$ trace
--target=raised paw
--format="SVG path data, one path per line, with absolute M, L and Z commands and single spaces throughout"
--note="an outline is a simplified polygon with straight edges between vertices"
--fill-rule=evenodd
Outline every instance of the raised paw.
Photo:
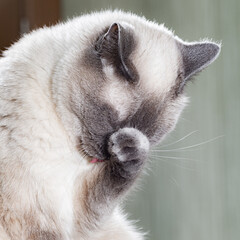
M 112 134 L 109 140 L 109 144 L 108 148 L 109 152 L 114 160 L 121 162 L 137 160 L 141 160 L 146 158 L 149 150 L 149 141 L 147 137 L 141 132 L 138 130 L 134 128 L 123 128 Z

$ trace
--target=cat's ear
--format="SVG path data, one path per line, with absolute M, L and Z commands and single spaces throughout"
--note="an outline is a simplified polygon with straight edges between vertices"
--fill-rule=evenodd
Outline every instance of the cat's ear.
M 181 43 L 179 44 L 182 58 L 182 66 L 184 79 L 185 81 L 208 66 L 210 64 L 217 58 L 220 52 L 220 45 L 217 44 L 212 42 L 201 42 L 197 43 Z
M 129 30 L 124 28 L 121 24 L 117 23 L 113 23 L 98 39 L 96 43 L 95 48 L 100 57 L 104 58 L 107 62 L 109 64 L 114 66 L 118 73 L 128 80 L 132 82 L 136 81 L 136 75 L 128 58 L 133 49 L 134 45 L 133 37 Z

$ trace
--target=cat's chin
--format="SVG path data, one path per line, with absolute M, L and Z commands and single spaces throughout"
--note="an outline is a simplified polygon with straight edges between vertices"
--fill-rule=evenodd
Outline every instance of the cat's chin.
M 104 157 L 99 154 L 95 153 L 91 153 L 83 148 L 82 147 L 79 151 L 80 153 L 84 158 L 85 159 L 89 162 L 93 163 L 98 162 L 102 162 L 106 160 L 106 157 Z

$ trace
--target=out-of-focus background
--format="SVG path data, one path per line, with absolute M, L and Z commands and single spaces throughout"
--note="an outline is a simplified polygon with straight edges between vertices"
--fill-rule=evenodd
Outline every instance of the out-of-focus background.
M 156 151 L 152 151 L 152 160 L 151 169 L 143 179 L 140 190 L 130 196 L 126 204 L 131 219 L 139 219 L 138 226 L 149 233 L 149 240 L 240 240 L 240 98 L 240 0 L 234 0 L 131 0 L 97 0 L 0 0 L 0 49 L 3 50 L 20 37 L 20 35 L 42 25 L 50 25 L 60 20 L 64 20 L 87 12 L 110 8 L 122 9 L 143 15 L 152 20 L 163 23 L 168 27 L 175 30 L 175 34 L 186 40 L 193 41 L 206 38 L 222 41 L 222 51 L 220 57 L 206 70 L 198 76 L 196 81 L 188 86 L 188 94 L 191 98 L 191 104 L 185 111 L 176 129 Z

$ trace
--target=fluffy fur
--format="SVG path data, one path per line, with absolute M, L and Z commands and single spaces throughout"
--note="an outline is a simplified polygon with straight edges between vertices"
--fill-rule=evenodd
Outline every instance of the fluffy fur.
M 174 127 L 187 99 L 183 93 L 184 86 L 188 78 L 212 62 L 219 54 L 219 46 L 208 42 L 189 45 L 177 38 L 163 26 L 146 20 L 133 14 L 118 11 L 112 12 L 108 11 L 83 16 L 50 28 L 43 28 L 26 35 L 5 52 L 0 60 L 0 239 L 9 240 L 81 240 L 97 240 L 110 239 L 141 240 L 145 237 L 137 231 L 121 212 L 119 205 L 122 199 L 138 177 L 146 161 L 149 148 L 160 141 Z M 93 164 L 89 161 L 94 157 L 105 161 Z

